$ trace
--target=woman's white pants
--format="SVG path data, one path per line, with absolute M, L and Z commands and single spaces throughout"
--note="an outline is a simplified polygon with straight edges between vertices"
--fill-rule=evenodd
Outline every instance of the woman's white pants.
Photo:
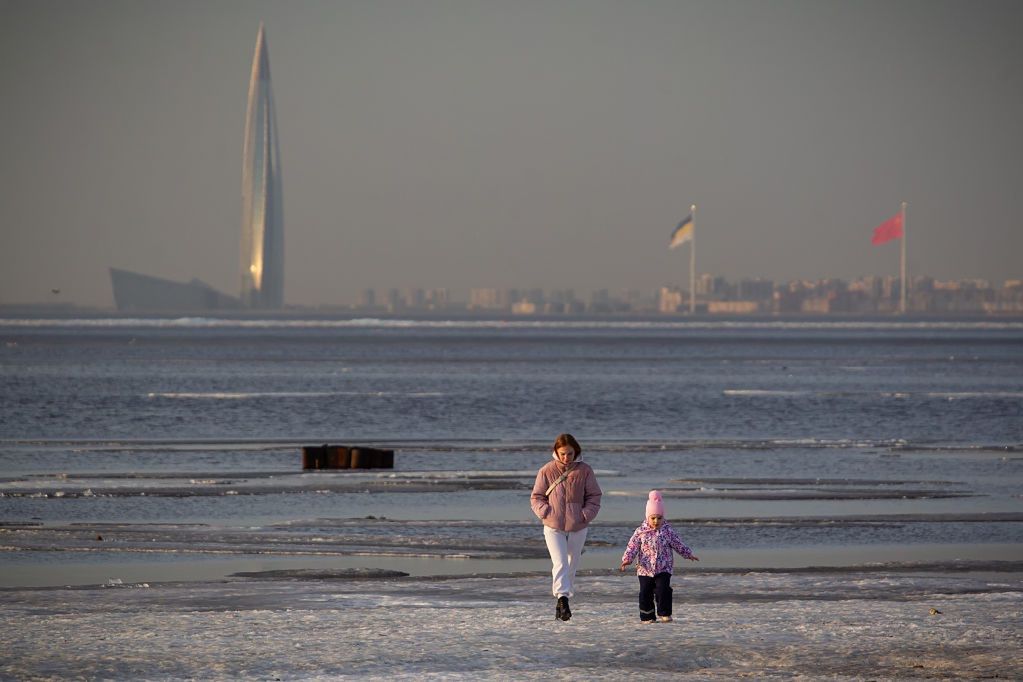
M 580 557 L 587 534 L 588 528 L 570 532 L 563 531 L 544 526 L 544 536 L 552 561 L 552 592 L 555 597 L 572 597 L 574 593 L 574 580 Z

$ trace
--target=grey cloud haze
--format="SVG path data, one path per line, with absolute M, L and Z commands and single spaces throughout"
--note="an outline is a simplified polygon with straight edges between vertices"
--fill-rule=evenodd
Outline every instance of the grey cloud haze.
M 322 2 L 0 1 L 0 137 L 0 303 L 52 300 L 51 287 L 61 287 L 61 301 L 111 306 L 110 265 L 180 280 L 197 277 L 228 293 L 238 294 L 241 156 L 247 82 L 258 24 L 266 24 L 280 139 L 284 190 L 286 302 L 307 304 L 352 302 L 365 287 L 449 287 L 457 296 L 474 286 L 639 289 L 687 281 L 688 249 L 666 250 L 668 233 L 693 203 L 697 204 L 698 270 L 732 277 L 811 278 L 898 273 L 898 243 L 871 247 L 870 230 L 908 201 L 909 271 L 944 278 L 1023 278 L 1021 208 L 1023 141 L 1023 2 L 906 0 L 894 2 L 804 0 L 684 2 L 399 0 Z

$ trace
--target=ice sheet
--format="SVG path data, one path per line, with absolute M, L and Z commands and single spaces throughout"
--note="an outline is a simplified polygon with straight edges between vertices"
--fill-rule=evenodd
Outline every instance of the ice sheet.
M 0 601 L 0 678 L 214 679 L 520 679 L 528 677 L 588 679 L 662 679 L 684 673 L 688 679 L 783 678 L 879 679 L 983 677 L 1019 678 L 1023 673 L 1023 587 L 1018 576 L 914 574 L 710 573 L 675 579 L 675 623 L 639 625 L 635 603 L 636 581 L 631 575 L 582 576 L 569 623 L 554 621 L 548 575 L 450 579 L 240 579 L 216 582 L 142 585 L 122 582 L 87 589 L 7 590 Z

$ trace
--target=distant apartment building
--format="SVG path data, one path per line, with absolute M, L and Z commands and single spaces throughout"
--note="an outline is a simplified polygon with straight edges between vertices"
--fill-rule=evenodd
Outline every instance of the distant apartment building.
M 1023 313 L 1023 280 L 1007 280 L 1001 289 L 996 292 L 995 300 L 985 305 L 985 312 L 991 314 L 1018 314 Z
M 498 289 L 494 288 L 472 288 L 469 292 L 468 310 L 495 310 L 501 308 L 501 297 Z
M 666 314 L 670 314 L 679 312 L 683 303 L 683 293 L 680 289 L 671 287 L 661 287 L 659 294 L 658 307 L 658 312 Z
M 386 307 L 389 312 L 399 312 L 402 308 L 402 300 L 399 291 L 393 288 L 388 290 Z
M 736 298 L 742 300 L 758 302 L 766 302 L 772 299 L 775 286 L 773 281 L 764 279 L 741 279 L 737 287 Z
M 367 288 L 361 291 L 357 306 L 363 308 L 372 308 L 376 306 L 376 301 L 375 290 L 371 288 Z
M 736 301 L 708 301 L 706 304 L 706 311 L 710 314 L 726 314 L 731 315 L 754 314 L 764 312 L 764 307 L 759 301 L 743 300 Z
M 450 291 L 446 288 L 434 288 L 426 291 L 425 298 L 427 307 L 431 310 L 445 310 L 451 306 Z
M 536 314 L 537 310 L 536 304 L 527 300 L 521 300 L 512 304 L 511 309 L 511 313 L 518 315 L 531 315 Z
M 425 291 L 420 288 L 407 288 L 403 295 L 403 304 L 406 309 L 415 310 L 425 309 L 426 296 Z

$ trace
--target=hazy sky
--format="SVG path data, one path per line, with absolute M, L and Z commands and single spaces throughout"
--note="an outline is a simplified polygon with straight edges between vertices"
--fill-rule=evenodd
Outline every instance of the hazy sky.
M 643 290 L 688 280 L 688 247 L 666 249 L 671 228 L 696 203 L 697 270 L 734 278 L 760 276 L 780 279 L 898 273 L 898 242 L 871 247 L 871 230 L 907 201 L 910 272 L 945 278 L 1023 278 L 1023 1 L 917 0 L 355 0 L 286 2 L 242 0 L 0 0 L 0 302 L 55 301 L 111 306 L 110 265 L 183 281 L 197 277 L 230 294 L 238 294 L 241 156 L 248 76 L 259 22 L 266 24 L 283 170 L 286 302 L 307 304 L 353 302 L 362 288 L 448 287 L 460 299 L 473 286 Z

